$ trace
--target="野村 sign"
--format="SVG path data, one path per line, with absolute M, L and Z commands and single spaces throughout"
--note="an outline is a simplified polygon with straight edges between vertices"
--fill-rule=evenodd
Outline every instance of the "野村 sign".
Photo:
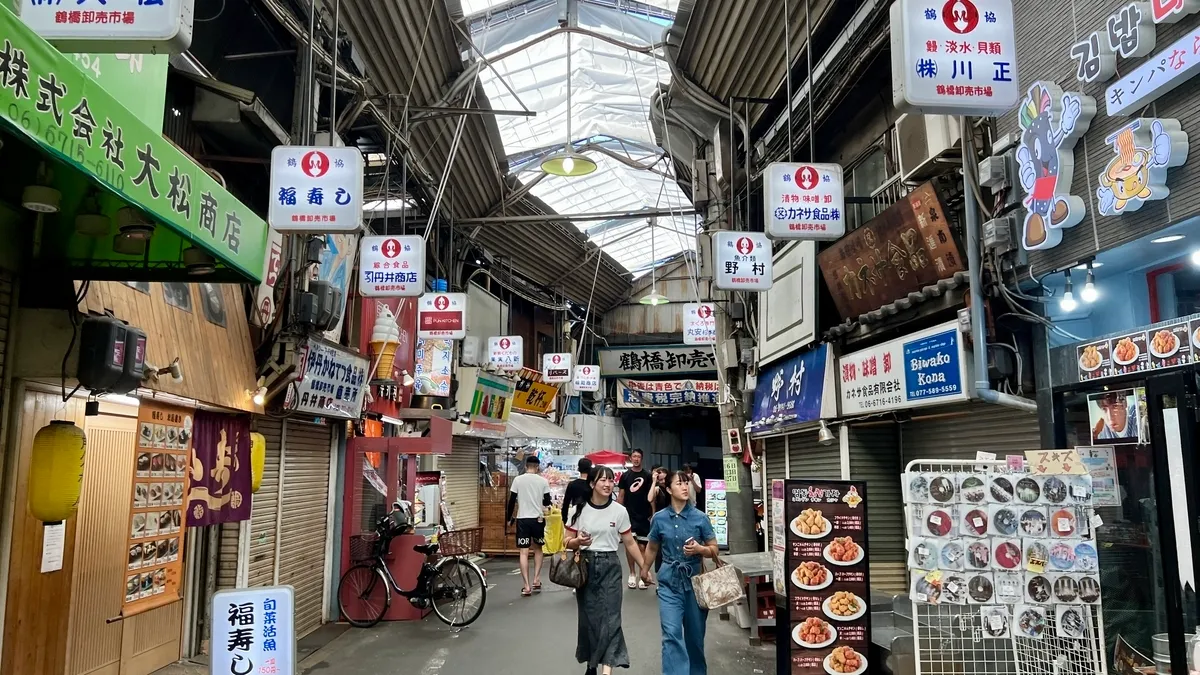
M 212 624 L 210 673 L 273 673 L 277 675 L 296 675 L 296 639 L 294 621 L 294 589 L 290 586 L 275 586 L 221 591 L 214 594 L 211 609 Z
M 619 378 L 617 382 L 617 399 L 619 408 L 651 408 L 674 407 L 689 405 L 712 407 L 720 402 L 720 383 L 716 380 L 666 380 L 650 381 Z
M 1098 177 L 1099 186 L 1096 192 L 1099 213 L 1108 217 L 1138 210 L 1145 202 L 1164 199 L 1171 193 L 1166 184 L 1169 169 L 1185 164 L 1189 148 L 1187 133 L 1183 132 L 1178 119 L 1138 118 L 1105 138 L 1115 154 Z
M 602 348 L 598 350 L 601 370 L 609 377 L 619 376 L 685 374 L 716 371 L 716 362 L 713 350 L 684 345 L 668 345 L 639 348 L 635 347 L 624 347 Z
M 44 39 L 52 43 L 62 52 L 75 52 L 180 53 L 189 49 L 192 39 L 194 0 L 99 0 L 93 3 L 77 2 L 64 4 L 61 0 L 20 0 L 20 18 Z
M 716 323 L 716 306 L 712 303 L 688 303 L 683 306 L 683 337 L 686 345 L 711 345 L 716 343 L 717 334 Z
M 891 7 L 891 35 L 893 102 L 898 109 L 926 114 L 942 114 L 998 116 L 1014 108 L 1022 95 L 1018 84 L 1012 1 L 1008 0 L 896 0 Z
M 298 367 L 299 377 L 291 386 L 285 399 L 286 410 L 308 413 L 320 417 L 331 417 L 345 419 L 357 419 L 361 416 L 365 394 L 368 387 L 365 381 L 371 366 L 370 360 L 339 346 L 310 336 L 300 354 Z
M 390 235 L 386 236 L 365 236 L 360 239 L 359 292 L 363 297 L 414 297 L 424 292 L 425 242 L 421 235 L 407 235 L 401 236 Z
M 542 373 L 547 383 L 556 384 L 570 382 L 573 376 L 572 361 L 572 354 L 568 353 L 549 353 L 543 355 L 543 368 Z
M 716 288 L 724 290 L 761 291 L 771 288 L 773 281 L 773 255 L 770 241 L 763 233 L 751 232 L 719 231 L 713 235 L 713 252 Z
M 969 398 L 967 364 L 957 322 L 951 322 L 842 357 L 839 362 L 841 414 L 871 413 L 945 403 Z
M 523 367 L 523 337 L 519 335 L 512 336 L 497 336 L 488 338 L 488 353 L 489 363 L 502 371 L 520 371 Z
M 1023 202 L 1027 210 L 1025 215 L 1022 242 L 1026 250 L 1048 249 L 1058 245 L 1062 239 L 1062 231 L 1081 222 L 1086 212 L 1085 199 L 1070 193 L 1075 168 L 1074 147 L 1087 131 L 1096 113 L 1096 101 L 1091 97 L 1077 92 L 1065 92 L 1051 81 L 1034 82 L 1019 109 L 1018 119 L 1021 131 L 1021 139 L 1017 152 L 1020 182 L 1027 195 Z
M 752 431 L 759 432 L 771 427 L 810 422 L 826 417 L 837 416 L 833 398 L 824 394 L 834 391 L 832 375 L 832 353 L 826 343 L 817 348 L 769 365 L 760 369 L 754 396 L 754 407 L 749 425 Z
M 764 176 L 764 209 L 766 235 L 775 239 L 836 240 L 845 233 L 845 203 L 842 166 L 835 164 L 774 163 L 767 166 Z
M 419 297 L 418 306 L 418 327 L 417 334 L 419 338 L 430 339 L 442 338 L 456 340 L 460 340 L 466 337 L 466 321 L 467 295 L 462 293 L 427 293 Z
M 281 232 L 338 233 L 358 230 L 361 220 L 363 184 L 363 159 L 360 151 L 354 147 L 330 147 L 276 146 L 272 152 L 271 166 L 269 223 Z
M 600 380 L 601 376 L 599 367 L 594 365 L 576 365 L 574 369 L 573 388 L 578 392 L 595 392 L 600 390 Z
M 1200 26 L 1197 26 L 1166 48 L 1148 58 L 1137 67 L 1121 76 L 1107 87 L 1105 94 L 1106 110 L 1109 116 L 1128 115 L 1137 111 L 1188 81 L 1200 71 Z

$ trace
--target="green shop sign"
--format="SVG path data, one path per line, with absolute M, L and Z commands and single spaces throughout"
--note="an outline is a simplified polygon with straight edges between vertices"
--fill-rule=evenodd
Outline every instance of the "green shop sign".
M 269 234 L 267 225 L 204 170 L 73 63 L 23 24 L 6 6 L 0 3 L 0 122 L 64 164 L 50 166 L 55 187 L 63 193 L 62 209 L 53 223 L 47 220 L 42 250 L 46 256 L 61 255 L 70 269 L 86 271 L 86 278 L 173 280 L 187 278 L 181 252 L 191 244 L 209 252 L 217 262 L 217 272 L 204 280 L 259 283 Z M 157 227 L 145 255 L 129 256 L 113 250 L 113 236 L 93 238 L 73 233 L 73 214 L 90 188 L 88 177 L 118 199 L 105 198 L 100 209 L 115 223 L 115 211 L 126 204 L 137 206 L 164 227 Z M 24 170 L 31 177 L 37 173 L 33 165 Z

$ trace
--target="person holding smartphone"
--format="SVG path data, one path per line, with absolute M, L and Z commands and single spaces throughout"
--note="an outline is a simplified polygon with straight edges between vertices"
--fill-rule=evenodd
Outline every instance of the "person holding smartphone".
M 685 471 L 676 471 L 667 478 L 671 504 L 667 508 L 657 512 L 652 519 L 646 557 L 650 558 L 662 551 L 662 566 L 658 573 L 658 592 L 662 641 L 662 675 L 708 675 L 704 644 L 708 611 L 700 607 L 692 589 L 692 577 L 701 572 L 703 558 L 717 558 L 718 547 L 714 531 L 707 515 L 691 504 L 689 499 L 693 483 L 692 478 Z

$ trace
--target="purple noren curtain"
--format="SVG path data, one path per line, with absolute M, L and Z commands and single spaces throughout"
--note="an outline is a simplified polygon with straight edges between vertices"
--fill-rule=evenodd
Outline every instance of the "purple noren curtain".
M 251 516 L 250 424 L 248 417 L 215 413 L 198 410 L 195 417 L 192 445 L 192 458 L 189 470 L 190 485 L 186 515 L 188 526 L 203 526 L 245 520 Z

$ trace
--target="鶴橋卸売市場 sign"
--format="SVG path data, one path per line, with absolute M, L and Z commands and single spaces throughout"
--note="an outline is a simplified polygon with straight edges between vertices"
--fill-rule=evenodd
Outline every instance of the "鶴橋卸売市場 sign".
M 715 355 L 712 348 L 699 347 L 683 345 L 666 345 L 668 346 L 602 348 L 598 350 L 601 370 L 606 377 L 655 374 L 683 374 L 716 371 Z

